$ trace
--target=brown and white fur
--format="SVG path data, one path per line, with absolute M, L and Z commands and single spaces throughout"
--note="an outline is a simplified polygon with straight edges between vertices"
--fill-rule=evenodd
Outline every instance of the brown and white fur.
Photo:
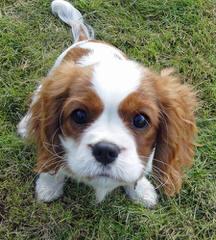
M 55 63 L 34 94 L 29 110 L 18 126 L 18 132 L 23 137 L 33 139 L 37 147 L 37 166 L 36 171 L 40 174 L 36 184 L 36 194 L 38 199 L 47 202 L 54 200 L 62 195 L 65 177 L 69 176 L 78 181 L 84 182 L 95 189 L 97 202 L 102 201 L 107 194 L 119 186 L 123 186 L 129 197 L 147 207 L 154 207 L 157 202 L 157 196 L 155 188 L 146 177 L 149 173 L 157 178 L 167 194 L 172 195 L 180 190 L 183 176 L 182 168 L 190 167 L 193 161 L 194 137 L 196 133 L 196 128 L 193 111 L 196 105 L 195 96 L 188 86 L 180 83 L 179 79 L 172 74 L 172 70 L 164 69 L 160 74 L 156 74 L 144 66 L 127 58 L 125 54 L 115 47 L 105 42 L 94 40 L 94 33 L 91 27 L 84 23 L 81 13 L 68 2 L 61 0 L 54 0 L 51 5 L 53 13 L 71 27 L 75 43 L 63 52 L 57 59 Z

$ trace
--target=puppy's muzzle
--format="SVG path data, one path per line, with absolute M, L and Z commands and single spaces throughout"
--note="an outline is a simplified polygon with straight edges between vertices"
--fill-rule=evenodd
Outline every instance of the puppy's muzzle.
M 96 160 L 104 165 L 107 165 L 115 161 L 117 158 L 120 152 L 120 148 L 115 144 L 109 142 L 103 141 L 96 143 L 95 145 L 91 146 L 93 156 L 94 156 Z

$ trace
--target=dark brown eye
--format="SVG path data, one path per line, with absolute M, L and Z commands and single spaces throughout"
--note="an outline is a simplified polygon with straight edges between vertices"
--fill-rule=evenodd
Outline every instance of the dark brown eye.
M 137 129 L 142 130 L 146 129 L 150 124 L 150 122 L 148 116 L 144 114 L 140 113 L 141 114 L 136 114 L 133 119 L 132 124 L 133 127 Z
M 88 123 L 88 117 L 86 111 L 85 111 L 81 109 L 76 109 L 78 110 L 74 110 L 71 115 L 71 118 L 73 122 L 79 125 L 85 124 Z

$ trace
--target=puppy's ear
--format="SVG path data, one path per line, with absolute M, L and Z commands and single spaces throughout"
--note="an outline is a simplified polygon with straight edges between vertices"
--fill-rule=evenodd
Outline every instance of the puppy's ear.
M 195 141 L 194 140 L 197 131 L 193 112 L 197 105 L 195 95 L 188 86 L 181 84 L 178 78 L 172 75 L 173 70 L 166 69 L 161 72 L 160 76 L 156 76 L 154 80 L 160 109 L 160 123 L 157 136 L 155 158 L 153 162 L 154 173 L 158 176 L 165 190 L 166 194 L 171 195 L 180 190 L 182 182 L 181 178 L 184 175 L 182 169 L 190 167 L 193 161 Z
M 65 100 L 68 96 L 68 84 L 67 80 L 62 78 L 60 79 L 56 75 L 51 75 L 43 79 L 41 86 L 36 92 L 31 105 L 28 113 L 30 117 L 28 121 L 28 129 L 29 137 L 36 143 L 37 149 L 37 166 L 35 170 L 38 172 L 46 172 L 52 170 L 57 171 L 63 162 L 61 155 L 62 153 L 59 136 L 61 132 L 61 113 L 63 104 Z

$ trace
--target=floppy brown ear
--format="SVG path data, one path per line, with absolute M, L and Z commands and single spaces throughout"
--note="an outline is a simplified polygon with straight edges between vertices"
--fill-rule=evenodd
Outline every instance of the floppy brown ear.
M 68 95 L 67 81 L 63 79 L 55 79 L 55 76 L 52 75 L 48 77 L 43 79 L 40 90 L 38 92 L 36 97 L 36 101 L 31 105 L 29 112 L 31 117 L 28 122 L 28 127 L 31 139 L 36 143 L 37 149 L 37 166 L 35 170 L 38 172 L 46 172 L 52 170 L 56 170 L 60 167 L 63 162 L 61 155 L 62 153 L 62 149 L 60 143 L 59 135 L 61 132 L 61 114 L 62 106 L 64 102 Z
M 158 98 L 158 102 L 160 107 L 160 123 L 157 136 L 155 157 L 153 163 L 154 172 L 158 177 L 162 183 L 166 194 L 171 195 L 180 190 L 182 183 L 182 177 L 184 174 L 182 169 L 190 167 L 193 162 L 194 152 L 194 145 L 195 147 L 194 138 L 197 132 L 193 110 L 197 107 L 195 95 L 188 86 L 181 84 L 178 78 L 172 75 L 172 70 L 166 69 L 161 72 L 161 75 L 155 77 L 155 86 Z

